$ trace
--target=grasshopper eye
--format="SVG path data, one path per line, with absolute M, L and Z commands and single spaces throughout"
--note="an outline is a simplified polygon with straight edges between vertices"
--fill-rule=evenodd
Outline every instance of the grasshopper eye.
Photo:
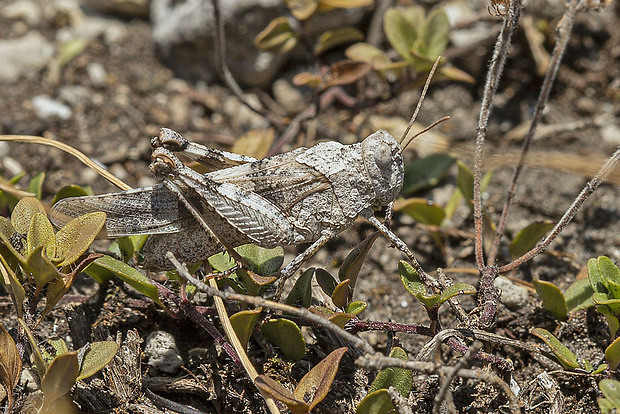
M 384 143 L 380 143 L 375 150 L 374 155 L 374 160 L 376 164 L 381 170 L 385 170 L 389 168 L 393 162 L 391 150 L 389 146 Z

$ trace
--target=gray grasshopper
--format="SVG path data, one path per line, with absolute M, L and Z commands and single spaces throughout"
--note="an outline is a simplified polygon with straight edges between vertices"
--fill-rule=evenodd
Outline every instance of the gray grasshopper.
M 336 142 L 322 142 L 310 148 L 302 148 L 260 160 L 206 147 L 189 141 L 170 129 L 162 128 L 159 136 L 152 140 L 153 151 L 150 169 L 161 185 L 108 194 L 63 199 L 52 207 L 51 220 L 60 227 L 73 218 L 91 211 L 103 211 L 108 215 L 100 237 L 114 238 L 129 235 L 152 234 L 143 248 L 145 268 L 152 270 L 171 269 L 172 265 L 164 255 L 169 250 L 182 262 L 193 263 L 225 250 L 234 255 L 233 247 L 252 242 L 265 248 L 313 243 L 281 272 L 283 276 L 289 277 L 326 242 L 351 225 L 359 215 L 365 217 L 405 253 L 410 253 L 405 244 L 374 216 L 374 210 L 392 204 L 402 186 L 404 173 L 401 145 L 386 130 L 377 131 L 359 143 L 347 145 Z M 183 164 L 174 153 L 180 153 L 215 170 L 202 175 Z

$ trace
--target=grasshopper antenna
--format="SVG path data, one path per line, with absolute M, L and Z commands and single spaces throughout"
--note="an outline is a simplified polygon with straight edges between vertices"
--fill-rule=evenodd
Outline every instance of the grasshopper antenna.
M 410 142 L 422 133 L 425 132 L 436 125 L 446 120 L 446 118 L 443 118 L 422 131 L 415 135 L 410 139 L 403 145 L 411 128 L 417 117 L 435 72 L 441 60 L 441 56 L 438 56 L 428 76 L 421 95 L 420 99 L 412 116 L 407 127 L 404 132 L 399 142 L 403 151 Z

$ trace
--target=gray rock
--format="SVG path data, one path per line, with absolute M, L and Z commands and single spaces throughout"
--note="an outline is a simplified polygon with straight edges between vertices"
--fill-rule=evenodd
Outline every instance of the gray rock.
M 600 132 L 602 139 L 606 142 L 617 146 L 620 145 L 620 125 L 612 119 L 607 123 L 600 128 Z
M 495 279 L 494 284 L 495 287 L 501 290 L 501 295 L 500 300 L 508 309 L 515 310 L 524 307 L 527 303 L 529 296 L 527 288 L 515 284 L 510 280 L 502 276 Z
M 84 104 L 90 99 L 92 94 L 92 90 L 86 86 L 78 85 L 67 85 L 61 87 L 58 92 L 58 95 L 61 100 L 72 107 Z
M 25 35 L 17 39 L 5 40 L 0 40 L 0 56 L 2 56 L 2 64 L 0 64 L 0 82 L 13 82 L 24 76 L 32 76 L 37 75 L 40 70 L 46 67 L 54 52 L 54 46 L 49 42 L 38 31 L 30 31 Z
M 8 19 L 18 19 L 23 20 L 31 26 L 37 25 L 41 21 L 42 15 L 42 11 L 39 5 L 32 1 L 28 0 L 23 0 L 21 1 L 16 1 L 2 8 L 1 14 Z
M 286 80 L 284 79 L 277 79 L 273 85 L 273 94 L 275 99 L 286 112 L 289 115 L 296 114 L 304 110 L 307 106 L 303 95 L 300 90 L 295 87 Z
M 161 331 L 156 331 L 147 336 L 144 353 L 149 359 L 147 364 L 163 372 L 174 374 L 183 364 L 183 361 L 180 355 L 173 336 L 167 332 Z
M 174 70 L 179 77 L 195 80 L 199 79 L 211 82 L 217 77 L 215 38 L 216 30 L 211 0 L 151 0 L 152 37 L 156 51 L 162 60 Z M 291 54 L 280 55 L 259 51 L 253 44 L 254 39 L 274 18 L 287 15 L 288 10 L 281 0 L 227 0 L 220 3 L 221 15 L 224 20 L 226 43 L 226 61 L 236 81 L 245 86 L 266 87 Z M 313 19 L 308 30 L 310 34 L 348 25 L 353 25 L 360 21 L 364 13 L 364 9 L 339 9 L 324 14 L 319 18 Z
M 40 95 L 33 98 L 31 102 L 36 115 L 41 119 L 49 119 L 58 118 L 64 120 L 71 118 L 72 113 L 71 109 L 67 106 L 60 102 L 43 95 Z
M 102 87 L 107 85 L 108 81 L 107 77 L 107 73 L 104 67 L 100 63 L 94 62 L 90 62 L 87 66 L 86 70 L 90 81 L 93 86 L 98 87 Z

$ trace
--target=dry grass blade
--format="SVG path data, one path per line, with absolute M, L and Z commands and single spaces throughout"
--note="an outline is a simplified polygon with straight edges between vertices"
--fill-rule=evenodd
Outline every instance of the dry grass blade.
M 117 187 L 122 190 L 129 190 L 131 187 L 97 164 L 84 154 L 67 144 L 42 137 L 23 135 L 0 135 L 0 141 L 30 143 L 48 146 L 61 150 L 73 156 L 87 166 L 94 170 L 104 178 Z

